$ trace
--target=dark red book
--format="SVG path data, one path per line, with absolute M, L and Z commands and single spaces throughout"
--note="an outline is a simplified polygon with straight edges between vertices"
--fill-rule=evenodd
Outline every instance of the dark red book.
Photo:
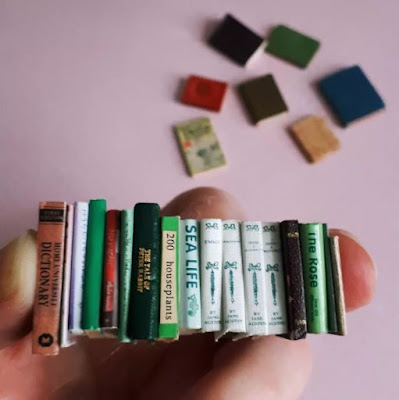
M 214 111 L 220 111 L 222 106 L 227 88 L 227 83 L 219 81 L 213 80 L 198 76 L 190 75 L 185 86 L 182 97 L 182 102 L 185 104 L 196 106 Z
M 118 324 L 117 316 L 118 316 L 117 302 L 118 290 L 118 273 L 119 251 L 120 210 L 108 210 L 106 216 L 105 250 L 104 265 L 102 307 L 102 317 L 101 326 L 105 334 L 107 332 L 111 333 L 117 328 Z

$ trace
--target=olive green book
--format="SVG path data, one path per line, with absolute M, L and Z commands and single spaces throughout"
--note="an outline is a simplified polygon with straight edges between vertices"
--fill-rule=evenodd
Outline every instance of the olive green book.
M 132 209 L 121 211 L 121 223 L 120 246 L 120 253 L 119 296 L 119 316 L 118 337 L 120 342 L 130 342 L 127 332 L 128 315 L 130 294 L 131 275 L 132 263 L 133 228 L 134 215 Z
M 327 295 L 324 244 L 323 225 L 320 223 L 309 223 L 307 224 L 300 224 L 300 236 L 302 257 L 306 307 L 307 323 L 307 331 L 310 333 L 324 333 L 328 332 L 328 318 Z
M 329 333 L 337 333 L 338 329 L 337 321 L 336 304 L 333 273 L 332 258 L 330 240 L 328 233 L 328 228 L 327 224 L 323 224 L 323 234 L 325 257 L 326 281 L 327 296 L 328 316 L 328 329 Z
M 82 316 L 82 329 L 89 335 L 101 335 L 100 326 L 101 292 L 102 292 L 104 251 L 106 216 L 106 200 L 100 199 L 98 200 L 90 200 L 89 205 L 89 210 L 86 247 L 84 285 L 83 293 Z
M 159 321 L 160 295 L 160 237 L 161 233 L 160 224 L 160 208 L 158 204 L 150 203 L 137 203 L 134 208 L 133 248 L 132 263 L 132 270 L 128 324 L 128 335 L 131 340 L 154 340 L 158 339 Z
M 165 340 L 174 340 L 178 339 L 179 333 L 179 323 L 178 319 L 179 311 L 179 300 L 178 296 L 179 290 L 179 284 L 178 280 L 179 274 L 179 235 L 180 217 L 176 216 L 167 216 L 162 218 L 161 222 L 162 236 L 161 277 L 160 302 L 160 315 L 159 338 Z

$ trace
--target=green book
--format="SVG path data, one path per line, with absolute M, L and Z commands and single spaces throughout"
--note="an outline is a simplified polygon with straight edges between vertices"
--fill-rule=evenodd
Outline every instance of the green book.
M 273 29 L 268 39 L 268 44 L 265 51 L 298 66 L 304 68 L 308 65 L 316 53 L 320 46 L 320 42 L 288 27 L 283 25 L 279 25 Z
M 178 319 L 179 311 L 179 300 L 178 296 L 179 290 L 178 280 L 179 274 L 179 233 L 180 217 L 176 216 L 167 216 L 162 218 L 161 229 L 162 227 L 162 245 L 161 268 L 160 310 L 159 339 L 172 340 L 178 339 L 179 333 L 179 323 Z
M 118 337 L 120 342 L 130 342 L 127 332 L 128 315 L 130 294 L 131 275 L 132 263 L 133 226 L 133 221 L 134 217 L 133 210 L 121 210 L 121 223 L 120 246 L 120 260 L 119 283 L 119 318 Z
M 338 330 L 336 308 L 336 301 L 335 296 L 334 283 L 331 251 L 330 244 L 330 239 L 328 233 L 328 228 L 327 224 L 323 224 L 323 234 L 325 257 L 326 283 L 327 295 L 328 317 L 328 331 L 331 333 L 336 333 Z
M 324 250 L 323 225 L 319 223 L 300 224 L 300 236 L 302 257 L 306 307 L 307 321 L 307 329 L 309 333 L 323 333 L 328 332 L 327 290 L 326 285 L 325 257 Z
M 96 331 L 100 331 L 100 318 L 103 269 L 106 216 L 106 200 L 101 199 L 99 200 L 90 200 L 89 205 L 89 210 L 85 262 L 85 269 L 83 294 L 82 315 L 82 328 L 89 336 L 91 331 L 95 334 Z
M 135 205 L 134 213 L 133 251 L 132 262 L 132 273 L 128 323 L 128 337 L 133 340 L 144 339 L 154 340 L 158 338 L 159 321 L 160 279 L 160 208 L 158 204 L 150 203 L 139 203 Z

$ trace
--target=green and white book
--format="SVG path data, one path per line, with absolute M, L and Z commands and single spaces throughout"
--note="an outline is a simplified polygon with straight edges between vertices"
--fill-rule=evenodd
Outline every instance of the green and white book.
M 247 336 L 262 336 L 268 334 L 268 329 L 265 274 L 265 267 L 263 249 L 262 223 L 258 221 L 245 221 L 241 223 L 242 243 L 243 266 L 245 290 L 246 310 L 246 316 L 247 320 L 246 324 Z
M 199 248 L 199 231 L 198 222 L 193 219 L 180 220 L 180 288 L 179 311 L 180 318 L 179 323 L 180 334 L 185 334 L 192 333 L 201 329 L 202 324 L 201 319 L 201 300 L 200 277 Z
M 130 297 L 130 287 L 132 264 L 133 227 L 134 219 L 134 214 L 132 209 L 131 209 L 121 211 L 121 223 L 120 246 L 120 272 L 119 276 L 120 280 L 119 285 L 119 318 L 118 337 L 120 342 L 130 342 L 130 339 L 127 335 L 128 317 Z
M 200 221 L 200 243 L 201 255 L 200 259 L 201 267 L 201 293 L 202 315 L 202 332 L 219 332 L 222 328 L 222 304 L 221 300 L 222 296 L 222 223 L 220 219 L 204 219 Z
M 178 284 L 179 270 L 179 237 L 180 217 L 176 216 L 166 216 L 161 219 L 162 240 L 161 261 L 161 279 L 160 302 L 160 314 L 159 339 L 168 340 L 174 340 L 178 339 L 179 335 L 178 306 L 179 302 L 178 296 L 179 292 Z
M 215 335 L 217 340 L 227 333 L 242 333 L 246 332 L 245 304 L 242 257 L 240 233 L 240 225 L 238 221 L 234 220 L 225 220 L 222 225 L 223 229 L 223 268 L 222 291 L 223 325 L 222 330 Z
M 279 223 L 262 223 L 263 246 L 265 266 L 266 276 L 266 296 L 267 310 L 268 334 L 284 334 L 288 333 L 288 327 L 285 292 L 284 273 L 284 268 L 282 259 L 282 255 Z

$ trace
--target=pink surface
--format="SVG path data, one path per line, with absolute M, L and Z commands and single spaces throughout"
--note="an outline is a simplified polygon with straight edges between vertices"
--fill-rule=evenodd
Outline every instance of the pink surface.
M 140 201 L 157 201 L 163 204 L 181 191 L 201 185 L 211 185 L 231 191 L 246 204 L 250 219 L 274 220 L 295 217 L 305 221 L 319 220 L 353 231 L 368 248 L 379 268 L 379 283 L 375 301 L 370 306 L 349 316 L 349 336 L 345 339 L 325 336 L 312 338 L 314 350 L 314 373 L 305 395 L 306 399 L 393 399 L 399 396 L 398 383 L 393 380 L 397 373 L 399 316 L 398 292 L 399 264 L 397 240 L 399 236 L 398 206 L 399 202 L 398 157 L 399 138 L 397 111 L 399 91 L 397 78 L 399 25 L 397 19 L 399 4 L 395 1 L 366 0 L 240 1 L 104 1 L 35 1 L 3 0 L 0 4 L 0 211 L 0 246 L 26 228 L 36 225 L 36 207 L 39 200 L 61 199 L 69 201 L 101 197 L 107 198 L 111 207 L 124 208 Z M 359 63 L 387 102 L 388 110 L 342 131 L 332 120 L 331 125 L 341 141 L 341 151 L 317 165 L 307 165 L 286 132 L 286 126 L 307 113 L 329 115 L 312 86 L 317 79 L 332 71 Z M 275 24 L 284 23 L 320 39 L 323 46 L 309 67 L 304 71 L 265 54 L 247 70 L 238 67 L 206 45 L 204 39 L 208 26 L 228 10 L 263 35 Z M 216 114 L 178 104 L 176 94 L 180 80 L 193 73 L 227 81 L 233 86 L 243 80 L 269 72 L 273 72 L 291 111 L 256 128 L 250 125 L 234 90 L 229 89 L 222 113 Z M 186 176 L 171 127 L 176 122 L 209 114 L 212 118 L 229 163 L 227 168 L 193 179 Z

